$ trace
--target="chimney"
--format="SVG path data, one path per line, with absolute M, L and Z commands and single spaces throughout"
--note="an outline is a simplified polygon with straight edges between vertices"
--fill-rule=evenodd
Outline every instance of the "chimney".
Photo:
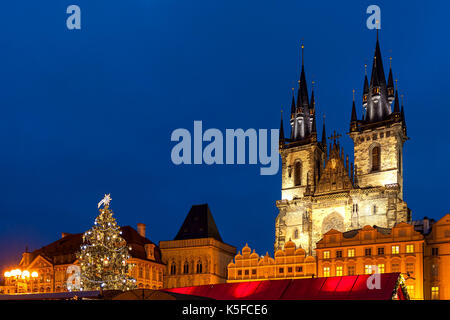
M 137 226 L 137 231 L 139 234 L 141 236 L 145 238 L 146 230 L 146 225 L 142 223 L 138 223 Z

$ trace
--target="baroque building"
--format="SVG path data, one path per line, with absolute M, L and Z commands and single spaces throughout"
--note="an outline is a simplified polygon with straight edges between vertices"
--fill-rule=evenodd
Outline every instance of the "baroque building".
M 216 225 L 208 205 L 205 204 L 201 205 L 193 205 L 190 210 L 177 234 L 173 240 L 165 241 L 160 241 L 159 246 L 161 249 L 163 262 L 167 265 L 164 276 L 164 287 L 169 288 L 222 283 L 226 282 L 227 276 L 227 265 L 233 258 L 236 253 L 236 248 L 228 244 L 224 243 Z
M 75 284 L 75 277 L 71 277 L 75 272 L 74 266 L 79 265 L 76 255 L 83 241 L 83 233 L 74 234 L 62 233 L 61 239 L 58 240 L 32 252 L 24 252 L 18 265 L 12 268 L 16 270 L 27 271 L 29 275 L 36 274 L 36 277 L 21 278 L 9 277 L 5 279 L 5 285 L 0 287 L 0 293 L 8 294 L 11 293 L 44 293 L 65 292 L 69 290 L 68 286 Z M 130 248 L 130 258 L 127 262 L 134 265 L 129 274 L 136 280 L 137 288 L 158 289 L 163 288 L 163 272 L 166 266 L 162 263 L 161 256 L 161 252 L 158 246 L 148 239 L 145 234 L 146 228 L 145 224 L 139 223 L 137 226 L 137 230 L 129 226 L 121 227 L 122 236 L 125 240 Z
M 410 212 L 403 198 L 403 180 L 402 159 L 403 145 L 407 138 L 403 103 L 401 109 L 397 91 L 394 87 L 392 67 L 386 82 L 379 41 L 377 36 L 370 83 L 366 74 L 364 79 L 363 102 L 365 114 L 358 119 L 354 97 L 351 114 L 349 135 L 354 143 L 353 157 L 354 164 L 350 162 L 339 142 L 340 135 L 334 132 L 328 146 L 324 122 L 320 141 L 317 136 L 316 113 L 316 105 L 313 91 L 309 100 L 303 57 L 302 58 L 299 86 L 296 99 L 292 97 L 290 121 L 291 130 L 289 138 L 284 136 L 283 118 L 281 121 L 279 149 L 282 160 L 282 190 L 281 199 L 276 202 L 279 212 L 275 224 L 275 250 L 283 248 L 285 243 L 290 240 L 313 256 L 316 243 L 331 229 L 343 232 L 369 225 L 391 228 L 397 223 L 411 221 Z

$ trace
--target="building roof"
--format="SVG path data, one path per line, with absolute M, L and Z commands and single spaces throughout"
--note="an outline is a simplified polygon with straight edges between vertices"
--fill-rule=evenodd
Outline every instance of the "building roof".
M 29 261 L 32 262 L 36 257 L 41 256 L 53 264 L 69 264 L 76 261 L 76 254 L 80 249 L 80 247 L 83 242 L 83 233 L 79 233 L 77 234 L 68 234 L 62 238 L 30 253 L 31 256 Z M 141 236 L 135 229 L 130 226 L 121 227 L 122 236 L 132 249 L 130 252 L 131 257 L 145 260 L 149 260 L 146 255 L 145 244 L 150 244 L 154 243 L 147 238 Z M 155 262 L 162 263 L 161 254 L 159 247 L 155 245 L 154 254 Z
M 380 275 L 380 288 L 368 289 L 367 282 L 371 275 L 363 275 L 332 277 L 302 279 L 268 280 L 208 285 L 167 289 L 163 289 L 163 291 L 209 298 L 217 300 L 389 300 L 396 299 L 403 300 L 409 298 L 406 288 L 399 280 L 401 276 L 400 273 L 385 273 Z
M 221 242 L 223 242 L 214 220 L 211 212 L 209 208 L 208 204 L 202 204 L 200 205 L 193 205 L 190 210 L 182 225 L 174 239 L 175 240 L 195 239 L 202 238 L 213 238 Z

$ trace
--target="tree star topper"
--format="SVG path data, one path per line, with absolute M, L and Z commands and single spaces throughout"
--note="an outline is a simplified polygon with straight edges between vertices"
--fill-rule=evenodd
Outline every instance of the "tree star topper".
M 104 198 L 98 203 L 98 207 L 99 209 L 102 204 L 105 206 L 109 206 L 110 201 L 112 200 L 110 196 L 110 194 L 105 194 Z

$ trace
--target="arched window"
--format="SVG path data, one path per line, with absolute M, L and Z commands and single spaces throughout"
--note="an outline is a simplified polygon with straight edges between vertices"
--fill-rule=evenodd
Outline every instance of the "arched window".
M 298 239 L 299 235 L 299 233 L 298 229 L 295 229 L 294 234 L 294 239 Z
M 380 148 L 379 146 L 375 146 L 374 148 L 373 146 L 371 153 L 372 151 L 372 157 L 371 155 L 372 161 L 372 171 L 379 171 L 380 169 Z
M 188 274 L 189 272 L 189 265 L 187 261 L 184 263 L 183 270 L 184 274 Z
M 300 161 L 297 161 L 294 166 L 294 185 L 297 186 L 301 185 L 302 175 L 302 165 Z
M 202 273 L 202 262 L 199 260 L 197 263 L 196 269 L 197 273 Z
M 177 274 L 176 273 L 176 266 L 175 262 L 172 262 L 170 270 L 170 274 L 173 275 Z

